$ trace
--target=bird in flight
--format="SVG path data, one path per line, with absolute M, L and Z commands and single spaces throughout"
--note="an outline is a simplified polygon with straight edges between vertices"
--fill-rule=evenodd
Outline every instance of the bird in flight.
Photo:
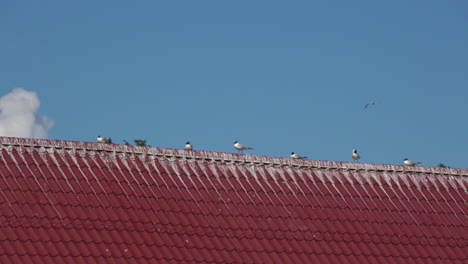
M 305 159 L 308 157 L 302 156 L 294 152 L 291 152 L 290 157 L 294 159 Z
M 249 150 L 253 148 L 251 148 L 246 146 L 241 144 L 242 143 L 238 143 L 238 141 L 235 141 L 234 144 L 234 148 L 238 150 L 241 155 L 243 150 Z
M 188 141 L 187 141 L 184 148 L 186 150 L 192 150 L 193 148 L 192 144 Z
M 417 162 L 411 161 L 406 158 L 405 158 L 403 163 L 405 164 L 403 165 L 414 166 L 421 163 L 422 162 Z
M 356 149 L 353 149 L 352 152 L 352 158 L 357 162 L 360 158 L 359 154 L 358 154 Z
M 375 101 L 371 101 L 365 105 L 364 109 L 368 109 L 366 108 L 371 105 L 375 105 L 376 104 Z

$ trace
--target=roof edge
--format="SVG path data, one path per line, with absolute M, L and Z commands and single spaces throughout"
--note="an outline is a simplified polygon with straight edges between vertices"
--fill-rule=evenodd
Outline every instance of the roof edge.
M 156 147 L 146 147 L 118 144 L 111 144 L 92 142 L 57 140 L 27 138 L 7 137 L 0 137 L 0 147 L 2 148 L 19 146 L 23 147 L 46 148 L 72 150 L 101 151 L 118 153 L 139 154 L 161 157 L 174 158 L 180 158 L 211 161 L 221 161 L 229 163 L 237 163 L 280 166 L 326 169 L 345 170 L 380 171 L 425 173 L 468 177 L 468 169 L 448 168 L 417 166 L 411 166 L 371 163 L 364 163 L 333 161 L 315 160 L 300 160 L 288 158 L 265 156 L 232 153 L 198 150 L 192 150 L 176 149 Z

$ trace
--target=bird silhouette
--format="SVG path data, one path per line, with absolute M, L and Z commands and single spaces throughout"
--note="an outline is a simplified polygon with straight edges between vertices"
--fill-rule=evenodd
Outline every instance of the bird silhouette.
M 371 101 L 365 105 L 364 109 L 368 109 L 366 108 L 371 105 L 375 105 L 376 104 L 375 101 Z

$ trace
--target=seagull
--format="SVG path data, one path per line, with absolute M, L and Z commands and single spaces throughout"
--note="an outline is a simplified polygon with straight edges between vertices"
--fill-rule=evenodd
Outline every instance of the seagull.
M 375 105 L 375 101 L 371 101 L 365 105 L 364 109 L 365 109 L 370 105 Z
M 188 141 L 187 141 L 185 146 L 184 149 L 187 150 L 192 150 L 193 148 L 192 144 Z
M 240 154 L 241 152 L 241 155 L 243 150 L 248 150 L 252 149 L 252 148 L 245 146 L 239 143 L 237 142 L 239 141 L 235 141 L 234 144 L 234 148 L 238 150 Z
M 305 159 L 308 157 L 302 156 L 293 152 L 292 151 L 290 157 L 294 159 Z
M 353 149 L 352 152 L 352 158 L 357 162 L 360 158 L 359 154 L 358 154 L 356 149 Z
M 97 142 L 100 143 L 111 143 L 111 139 L 109 138 L 107 138 L 99 136 L 97 138 Z
M 404 160 L 404 165 L 413 166 L 414 166 L 421 163 L 422 162 L 417 162 L 411 161 L 406 158 Z

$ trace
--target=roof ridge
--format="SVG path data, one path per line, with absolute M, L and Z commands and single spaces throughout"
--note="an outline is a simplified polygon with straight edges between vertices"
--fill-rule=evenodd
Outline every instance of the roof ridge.
M 0 137 L 0 147 L 4 148 L 8 146 L 33 147 L 39 147 L 55 149 L 69 149 L 91 151 L 101 151 L 117 153 L 140 154 L 152 156 L 172 158 L 180 158 L 211 161 L 222 161 L 228 163 L 237 163 L 263 165 L 269 165 L 285 167 L 294 167 L 352 171 L 403 172 L 426 173 L 440 175 L 468 177 L 468 169 L 452 168 L 445 168 L 421 166 L 410 166 L 390 164 L 370 163 L 363 163 L 336 161 L 314 160 L 301 160 L 288 158 L 221 152 L 201 150 L 190 150 L 156 147 L 147 147 L 119 144 L 112 144 L 93 142 L 43 139 L 8 137 Z

